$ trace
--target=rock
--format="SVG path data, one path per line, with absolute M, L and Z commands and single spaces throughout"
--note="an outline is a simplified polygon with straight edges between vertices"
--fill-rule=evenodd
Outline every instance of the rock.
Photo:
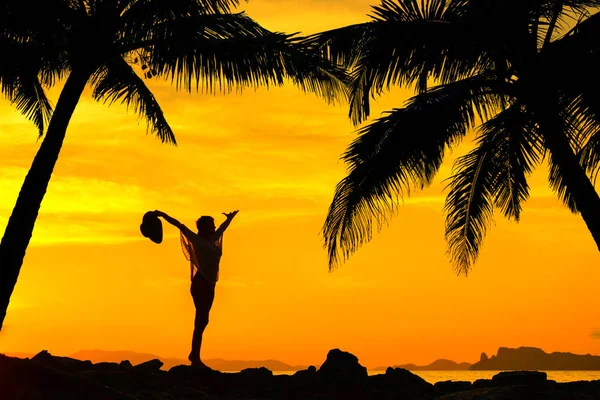
M 249 377 L 255 379 L 267 379 L 273 377 L 273 372 L 268 369 L 264 367 L 259 367 L 261 368 L 248 368 L 241 371 L 239 372 L 240 376 Z
M 132 366 L 131 362 L 128 360 L 124 360 L 120 362 L 119 365 L 122 368 L 131 368 Z
M 170 368 L 167 374 L 175 379 L 192 382 L 201 383 L 209 383 L 217 381 L 221 382 L 220 381 L 223 374 L 218 371 L 210 369 L 200 368 L 185 365 L 181 365 Z
M 99 370 L 119 370 L 120 368 L 120 364 L 113 362 L 102 362 L 94 364 L 94 369 Z
M 190 388 L 186 386 L 177 385 L 170 389 L 168 393 L 176 399 L 195 399 L 201 400 L 210 398 L 204 391 L 197 389 Z
M 434 386 L 407 370 L 389 367 L 385 374 L 366 377 L 366 372 L 353 355 L 336 350 L 331 352 L 323 366 L 318 370 L 314 366 L 291 375 L 274 375 L 267 368 L 251 368 L 238 373 L 228 373 L 187 366 L 172 367 L 168 372 L 157 370 L 160 366 L 155 362 L 145 366 L 128 367 L 129 363 L 100 363 L 87 370 L 66 372 L 41 363 L 82 366 L 71 359 L 56 358 L 45 352 L 37 357 L 37 362 L 0 355 L 0 399 L 38 400 L 47 399 L 74 400 L 220 400 L 266 399 L 279 400 L 396 400 L 596 400 L 600 399 L 600 381 L 587 382 L 553 383 L 538 373 L 525 371 L 499 374 L 492 379 L 477 380 L 472 386 L 467 382 L 438 382 Z M 333 378 L 341 376 L 345 378 L 353 376 L 359 381 L 342 380 L 343 384 L 339 386 Z
M 163 366 L 163 362 L 158 359 L 153 359 L 137 365 L 133 367 L 134 369 L 139 370 L 148 371 L 146 372 L 154 371 L 158 371 Z
M 93 368 L 93 364 L 89 360 L 83 361 L 67 357 L 59 357 L 51 355 L 48 351 L 44 350 L 30 359 L 37 364 L 56 369 L 62 371 L 68 372 L 72 372 L 88 370 Z
M 415 374 L 405 369 L 401 368 L 394 368 L 388 367 L 386 371 L 385 376 L 389 381 L 404 386 L 415 386 L 424 385 L 429 387 L 432 385 L 426 381 L 422 378 Z
M 595 382 L 578 382 L 553 385 L 535 385 L 537 386 L 526 385 L 495 387 L 477 389 L 465 392 L 456 392 L 439 398 L 445 400 L 549 400 L 596 400 L 600 398 L 600 381 Z
M 135 398 L 79 376 L 74 373 L 70 373 L 29 360 L 23 360 L 0 355 L 0 376 L 1 398 L 6 399 L 32 400 L 49 399 L 73 400 L 77 399 L 96 400 L 135 400 Z M 42 355 L 37 361 L 42 361 L 46 355 Z M 83 374 L 89 371 L 82 371 L 77 374 Z
M 309 369 L 296 371 L 293 375 L 295 377 L 304 379 L 307 378 L 316 378 L 317 376 L 317 370 L 315 366 L 310 366 L 307 368 Z
M 135 383 L 130 374 L 117 368 L 118 369 L 107 368 L 109 369 L 98 369 L 80 372 L 80 376 L 94 382 L 96 382 L 119 391 L 131 391 L 136 388 Z
M 359 364 L 357 357 L 350 353 L 342 351 L 338 349 L 334 349 L 329 351 L 326 359 L 317 372 L 319 378 L 325 382 L 340 385 L 352 385 L 364 383 L 368 376 L 367 369 Z
M 487 388 L 493 386 L 492 381 L 493 380 L 487 379 L 478 379 L 474 381 L 472 385 L 473 389 Z
M 420 377 L 405 369 L 388 367 L 385 374 L 375 375 L 368 377 L 368 384 L 371 391 L 378 394 L 374 398 L 395 398 L 397 397 L 405 399 L 424 399 L 431 398 L 434 392 L 433 385 L 429 383 Z
M 480 362 L 484 362 L 488 361 L 489 358 L 485 352 L 482 352 L 480 358 Z
M 547 375 L 545 372 L 531 371 L 511 371 L 507 372 L 501 372 L 497 374 L 492 377 L 492 383 L 496 386 L 532 385 L 542 384 L 547 381 Z
M 473 386 L 471 382 L 467 381 L 441 381 L 434 384 L 434 388 L 439 395 L 444 395 L 452 393 L 471 390 Z

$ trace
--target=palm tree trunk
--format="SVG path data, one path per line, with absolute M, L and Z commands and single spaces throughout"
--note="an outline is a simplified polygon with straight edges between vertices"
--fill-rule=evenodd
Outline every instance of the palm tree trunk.
M 539 113 L 538 121 L 544 135 L 546 146 L 551 154 L 552 162 L 558 166 L 564 182 L 569 192 L 573 198 L 577 209 L 580 213 L 600 252 L 600 197 L 596 191 L 594 186 L 579 163 L 578 159 L 573 150 L 567 137 L 562 129 L 563 123 L 560 118 L 558 112 L 552 114 L 547 107 L 544 112 Z
M 81 95 L 90 76 L 88 72 L 72 71 L 67 80 L 61 93 L 44 139 L 35 157 L 21 189 L 15 206 L 8 222 L 4 235 L 0 244 L 0 331 L 4 321 L 12 292 L 16 283 L 34 227 L 37 216 L 63 143 L 69 122 Z

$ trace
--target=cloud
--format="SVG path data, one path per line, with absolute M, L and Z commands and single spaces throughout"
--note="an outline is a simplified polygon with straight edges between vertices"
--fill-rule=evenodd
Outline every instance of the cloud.
M 600 339 L 600 329 L 596 329 L 592 330 L 592 331 L 590 336 L 595 339 Z

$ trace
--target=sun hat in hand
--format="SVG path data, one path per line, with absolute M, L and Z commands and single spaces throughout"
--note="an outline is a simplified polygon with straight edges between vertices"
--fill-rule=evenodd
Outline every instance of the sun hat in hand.
M 143 236 L 148 238 L 155 243 L 160 244 L 163 239 L 163 232 L 162 223 L 156 212 L 150 211 L 145 213 L 142 219 L 142 222 L 140 226 L 140 230 Z

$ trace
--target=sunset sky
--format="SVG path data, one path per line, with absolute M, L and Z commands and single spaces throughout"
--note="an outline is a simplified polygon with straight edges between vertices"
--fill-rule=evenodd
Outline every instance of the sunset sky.
M 62 356 L 84 349 L 131 350 L 184 359 L 189 352 L 194 311 L 189 289 L 189 266 L 181 252 L 177 230 L 165 224 L 165 240 L 159 246 L 142 237 L 138 229 L 143 213 L 159 208 L 192 227 L 197 216 L 214 215 L 218 225 L 224 218 L 220 213 L 241 209 L 225 236 L 221 275 L 202 351 L 203 358 L 246 359 L 276 359 L 292 364 L 322 364 L 329 349 L 338 348 L 355 353 L 364 366 L 373 367 L 410 362 L 424 364 L 439 358 L 475 362 L 482 352 L 495 353 L 498 347 L 536 346 L 548 351 L 600 354 L 600 255 L 580 216 L 573 215 L 558 202 L 546 182 L 547 170 L 541 167 L 530 179 L 532 193 L 519 224 L 510 223 L 497 213 L 478 261 L 468 278 L 456 276 L 445 253 L 442 181 L 450 175 L 453 158 L 469 150 L 468 140 L 448 157 L 433 186 L 407 199 L 392 223 L 336 271 L 329 274 L 320 232 L 336 183 L 345 176 L 345 165 L 338 159 L 356 133 L 347 116 L 347 105 L 331 106 L 291 85 L 224 96 L 179 93 L 165 81 L 149 82 L 177 136 L 179 146 L 164 145 L 146 133 L 145 123 L 123 107 L 94 103 L 88 89 L 78 105 L 40 213 L 0 338 L 0 352 L 37 352 L 43 349 Z M 275 31 L 312 33 L 366 20 L 373 0 L 253 0 L 240 6 L 265 27 Z M 0 226 L 3 232 L 26 173 L 39 146 L 36 128 L 4 100 L 0 100 Z M 398 88 L 373 104 L 373 117 L 388 109 L 401 106 L 411 93 Z M 50 93 L 56 101 L 59 86 Z

